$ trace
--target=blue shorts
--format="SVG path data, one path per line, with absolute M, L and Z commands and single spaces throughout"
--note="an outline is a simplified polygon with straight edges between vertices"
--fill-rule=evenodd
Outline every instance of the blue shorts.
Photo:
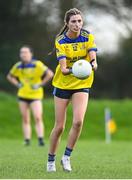
M 90 89 L 88 88 L 79 89 L 71 90 L 67 90 L 54 87 L 53 94 L 54 96 L 64 99 L 70 99 L 74 93 L 81 92 L 89 93 Z

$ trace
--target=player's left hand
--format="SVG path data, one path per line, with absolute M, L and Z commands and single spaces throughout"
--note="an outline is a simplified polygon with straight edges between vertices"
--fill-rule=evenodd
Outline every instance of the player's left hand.
M 31 86 L 32 88 L 32 89 L 36 90 L 40 88 L 41 86 L 41 84 L 35 84 Z

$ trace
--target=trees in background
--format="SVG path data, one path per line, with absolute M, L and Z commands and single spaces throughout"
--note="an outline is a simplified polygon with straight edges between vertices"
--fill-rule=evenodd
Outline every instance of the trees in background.
M 131 79 L 132 73 L 131 69 L 132 65 L 132 33 L 131 20 L 129 15 L 129 11 L 132 6 L 132 1 L 128 0 L 123 0 L 119 1 L 113 0 L 109 1 L 103 0 L 98 1 L 96 0 L 87 1 L 87 0 L 82 1 L 76 0 L 55 0 L 45 0 L 40 3 L 34 0 L 6 0 L 4 1 L 0 1 L 0 62 L 0 89 L 8 91 L 13 91 L 14 89 L 7 82 L 5 77 L 12 64 L 19 60 L 19 48 L 24 44 L 28 44 L 32 45 L 35 51 L 35 56 L 40 59 L 44 60 L 44 62 L 54 70 L 57 63 L 54 52 L 50 57 L 48 54 L 52 49 L 54 45 L 54 40 L 55 36 L 63 24 L 63 20 L 64 14 L 66 10 L 72 7 L 78 7 L 83 10 L 85 10 L 89 7 L 93 8 L 97 8 L 101 11 L 105 11 L 112 14 L 122 22 L 127 28 L 130 33 L 130 37 L 128 38 L 121 39 L 119 52 L 115 55 L 111 55 L 104 54 L 98 57 L 99 67 L 98 71 L 96 73 L 96 77 L 94 86 L 93 91 L 94 96 L 98 98 L 102 97 L 109 98 L 117 98 L 132 97 L 132 86 Z M 48 93 L 51 89 L 51 86 L 47 86 Z M 127 7 L 128 11 L 123 11 Z

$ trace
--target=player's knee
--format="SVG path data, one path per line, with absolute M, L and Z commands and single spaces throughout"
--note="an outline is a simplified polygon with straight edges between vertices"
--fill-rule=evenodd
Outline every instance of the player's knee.
M 42 116 L 38 115 L 36 115 L 35 118 L 36 123 L 41 123 L 42 121 Z
M 60 125 L 55 128 L 58 135 L 62 134 L 65 128 L 64 126 Z
M 23 117 L 23 123 L 25 124 L 29 124 L 30 123 L 28 118 L 27 117 Z
M 77 129 L 80 129 L 82 127 L 83 123 L 83 121 L 82 120 L 78 120 L 73 122 L 73 127 Z

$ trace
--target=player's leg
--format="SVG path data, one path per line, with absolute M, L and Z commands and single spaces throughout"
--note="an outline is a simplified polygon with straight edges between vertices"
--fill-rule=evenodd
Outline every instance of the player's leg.
M 64 170 L 69 171 L 73 170 L 71 169 L 70 160 L 70 156 L 76 142 L 79 137 L 79 135 L 80 135 L 83 124 L 85 113 L 87 108 L 88 100 L 88 93 L 81 92 L 77 92 L 72 95 L 72 99 L 73 113 L 73 122 L 72 127 L 69 134 L 68 141 L 65 151 L 64 156 L 62 158 L 62 162 L 61 160 Z
M 52 171 L 56 171 L 55 164 L 55 156 L 56 152 L 60 139 L 60 138 L 65 126 L 66 116 L 66 112 L 67 106 L 69 102 L 69 99 L 65 99 L 59 98 L 55 96 L 54 98 L 55 110 L 55 124 L 53 129 L 51 133 L 50 139 L 50 143 L 48 159 L 47 167 L 47 171 L 51 172 Z
M 44 139 L 43 141 L 44 135 L 44 131 L 43 116 L 42 118 L 43 113 L 42 102 L 41 100 L 37 100 L 33 101 L 30 105 L 30 107 L 32 111 L 35 121 L 35 125 L 36 131 L 38 137 L 39 145 L 42 146 L 44 145 Z
M 30 111 L 29 104 L 28 103 L 23 101 L 19 101 L 19 106 L 22 118 L 22 124 L 23 130 L 25 141 L 25 145 L 29 145 L 30 143 L 31 136 L 31 132 L 30 117 Z
M 74 146 L 81 132 L 81 131 L 83 124 L 85 113 L 87 109 L 87 107 L 89 95 L 88 93 L 80 92 L 76 93 L 74 93 L 72 97 L 73 114 L 73 122 L 72 127 L 69 134 L 68 142 L 67 146 L 71 149 L 73 149 Z
M 51 142 L 49 150 L 50 155 L 51 154 L 55 154 L 56 152 L 57 147 L 60 139 L 60 137 L 64 129 L 65 125 L 66 116 L 66 112 L 67 106 L 69 102 L 69 99 L 62 99 L 55 96 L 54 98 L 55 110 L 55 124 L 53 129 L 51 133 L 50 139 L 51 141 L 49 142 Z

